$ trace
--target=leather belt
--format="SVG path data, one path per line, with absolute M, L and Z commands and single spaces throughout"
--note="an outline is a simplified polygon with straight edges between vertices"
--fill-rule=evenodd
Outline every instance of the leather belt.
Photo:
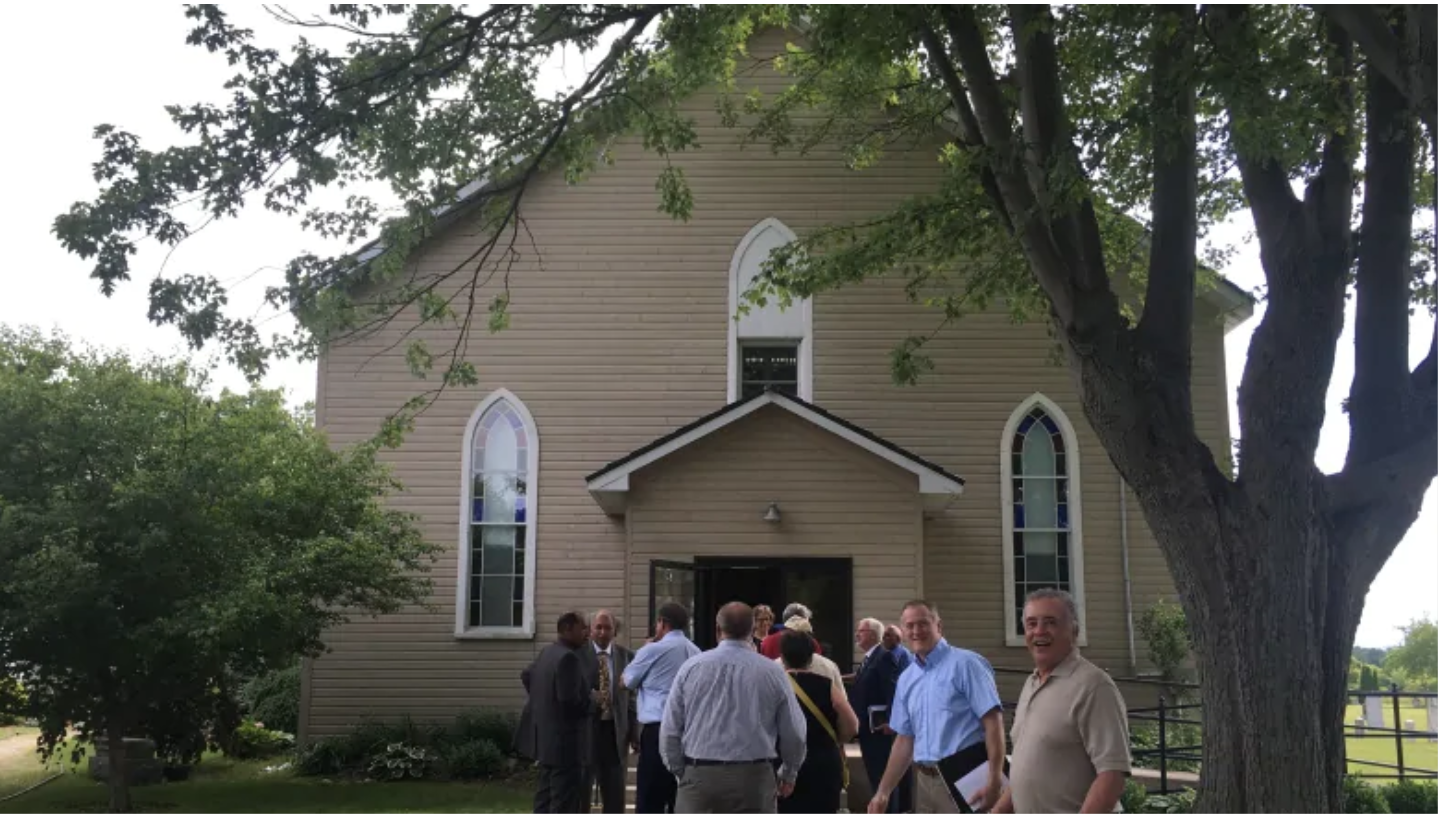
M 931 777 L 939 776 L 940 772 L 937 766 L 929 765 L 915 764 L 916 771 Z
M 683 762 L 687 766 L 695 766 L 699 767 L 710 766 L 735 766 L 765 764 L 771 763 L 770 759 L 765 758 L 742 760 L 721 760 L 697 759 L 686 757 Z

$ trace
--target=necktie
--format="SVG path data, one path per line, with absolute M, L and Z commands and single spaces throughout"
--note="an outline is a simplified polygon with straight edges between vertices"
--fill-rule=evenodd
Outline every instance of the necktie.
M 608 649 L 597 652 L 599 664 L 599 690 L 601 694 L 600 708 L 602 721 L 612 719 L 611 702 L 611 681 Z

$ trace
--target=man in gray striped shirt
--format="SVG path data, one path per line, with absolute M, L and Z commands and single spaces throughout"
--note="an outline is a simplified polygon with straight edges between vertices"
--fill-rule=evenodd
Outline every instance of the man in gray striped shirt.
M 751 642 L 753 615 L 749 606 L 736 602 L 723 606 L 716 618 L 722 642 L 714 649 L 684 662 L 672 686 L 660 732 L 662 757 L 666 766 L 679 780 L 676 814 L 684 812 L 776 812 L 778 797 L 789 796 L 806 753 L 806 723 L 783 668 L 755 651 Z M 778 742 L 780 764 L 778 776 L 772 767 Z

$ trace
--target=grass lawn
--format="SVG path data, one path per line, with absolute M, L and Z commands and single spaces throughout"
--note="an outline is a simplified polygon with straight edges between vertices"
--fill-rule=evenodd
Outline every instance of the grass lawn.
M 1346 757 L 1395 765 L 1397 756 L 1395 741 L 1391 738 L 1358 738 L 1348 737 L 1346 741 Z M 1421 768 L 1433 771 L 1437 770 L 1437 744 L 1427 739 L 1407 738 L 1404 743 L 1404 761 L 1407 768 Z M 1427 729 L 1426 710 L 1422 707 L 1410 707 L 1408 699 L 1401 699 L 1401 720 L 1413 720 L 1420 731 Z M 1371 774 L 1395 774 L 1395 770 L 1349 763 L 1349 773 L 1360 775 Z M 1347 707 L 1345 721 L 1351 725 L 1346 727 L 1347 734 L 1353 732 L 1353 722 L 1363 715 L 1361 705 L 1353 704 Z M 1383 699 L 1383 717 L 1386 728 L 1394 726 L 1394 717 L 1390 699 Z M 1383 780 L 1375 782 L 1391 782 Z
M 296 777 L 263 771 L 267 765 L 283 762 L 285 758 L 241 763 L 217 756 L 206 756 L 188 781 L 138 787 L 131 794 L 137 811 L 214 812 L 488 812 L 527 811 L 532 808 L 532 788 L 513 783 L 454 783 L 421 781 L 393 783 L 346 782 Z M 108 803 L 108 789 L 86 776 L 83 762 L 78 768 L 66 762 L 58 768 L 65 775 L 16 799 L 0 803 L 0 812 L 104 812 Z M 56 764 L 42 766 L 33 751 L 34 731 L 0 730 L 0 797 L 7 796 L 57 772 Z M 5 751 L 5 743 L 14 736 L 27 738 L 31 749 Z

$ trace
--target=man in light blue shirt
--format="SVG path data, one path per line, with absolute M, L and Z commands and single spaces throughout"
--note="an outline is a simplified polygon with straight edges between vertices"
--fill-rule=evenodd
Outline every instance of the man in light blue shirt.
M 689 626 L 689 611 L 678 603 L 666 603 L 657 612 L 654 640 L 639 649 L 622 675 L 623 686 L 637 694 L 637 721 L 641 727 L 635 810 L 639 814 L 660 814 L 674 810 L 677 788 L 676 778 L 664 767 L 660 747 L 660 727 L 672 686 L 682 664 L 701 652 L 684 634 Z
M 1001 796 L 1005 751 L 1002 708 L 991 665 L 977 653 L 950 646 L 941 634 L 940 618 L 934 605 L 924 600 L 913 600 L 906 604 L 901 622 L 916 658 L 898 680 L 889 723 L 897 735 L 884 776 L 868 808 L 874 814 L 885 812 L 891 794 L 912 762 L 916 767 L 916 805 L 918 811 L 955 812 L 962 810 L 952 795 L 949 783 L 940 770 L 963 777 L 973 768 L 989 764 L 984 789 L 967 802 L 973 810 L 984 811 L 994 806 Z

